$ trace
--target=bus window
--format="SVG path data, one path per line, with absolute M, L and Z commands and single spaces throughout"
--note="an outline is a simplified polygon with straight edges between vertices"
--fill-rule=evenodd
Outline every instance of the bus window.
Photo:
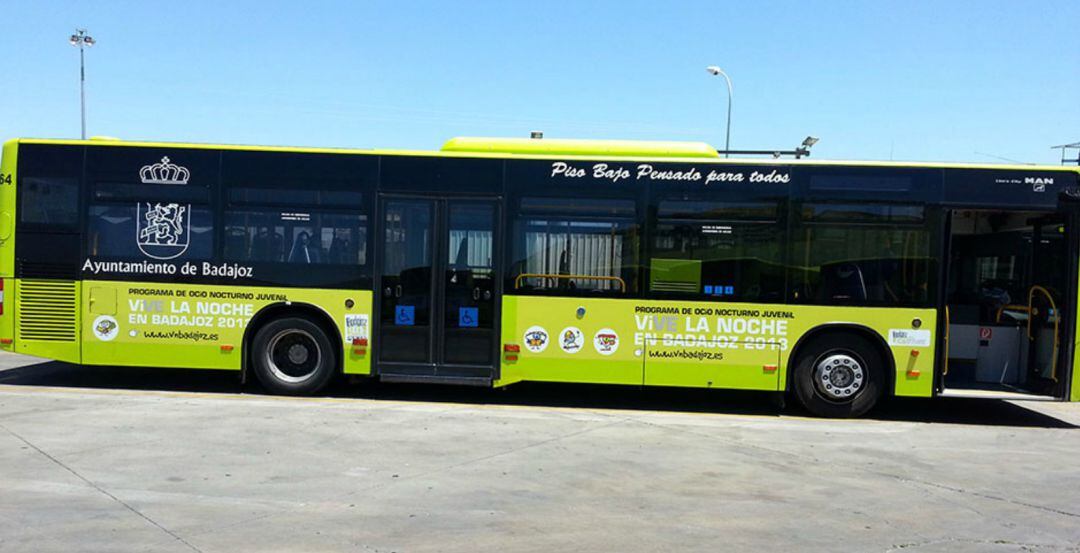
M 149 257 L 155 259 L 210 259 L 213 254 L 213 234 L 212 213 L 209 207 L 165 202 L 144 201 L 133 204 L 95 204 L 90 206 L 88 229 L 88 255 L 108 258 L 139 259 Z
M 21 225 L 29 225 L 43 231 L 75 231 L 79 221 L 79 193 L 84 161 L 83 148 L 27 144 L 20 146 L 18 165 L 18 220 Z
M 322 213 L 310 210 L 296 209 L 287 211 L 250 209 L 227 211 L 225 215 L 225 258 L 229 261 L 250 262 L 273 262 L 298 264 L 365 265 L 367 256 L 366 216 L 358 214 Z
M 801 214 L 802 225 L 794 231 L 791 262 L 792 301 L 833 305 L 928 305 L 932 296 L 930 286 L 935 269 L 930 228 L 926 223 L 925 210 L 919 206 L 873 205 L 804 204 Z
M 516 293 L 531 292 L 558 295 L 627 295 L 637 291 L 638 241 L 638 227 L 633 217 L 635 203 L 630 200 L 595 200 L 589 201 L 548 198 L 523 198 L 520 205 L 521 210 L 513 225 L 513 261 L 510 273 L 510 290 Z M 631 217 L 611 217 L 612 213 Z
M 73 227 L 78 224 L 79 182 L 77 178 L 47 177 L 24 177 L 19 184 L 21 199 L 19 210 L 20 222 L 25 223 L 63 227 Z
M 657 297 L 688 296 L 743 301 L 779 302 L 784 300 L 784 273 L 781 242 L 782 230 L 777 219 L 778 203 L 726 204 L 714 202 L 671 200 L 659 203 L 650 261 L 649 293 Z

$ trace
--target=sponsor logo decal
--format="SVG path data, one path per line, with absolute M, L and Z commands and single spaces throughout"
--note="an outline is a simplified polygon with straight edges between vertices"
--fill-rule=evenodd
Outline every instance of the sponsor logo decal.
M 368 338 L 369 318 L 368 314 L 347 314 L 345 317 L 345 340 L 346 344 L 351 344 L 356 339 L 364 339 Z
M 888 333 L 888 342 L 890 346 L 913 347 L 929 347 L 931 344 L 931 332 L 927 330 L 895 329 L 890 329 Z
M 601 328 L 594 336 L 593 340 L 596 351 L 602 355 L 611 355 L 615 353 L 619 346 L 619 336 L 613 329 L 607 328 Z
M 93 321 L 92 330 L 96 338 L 102 341 L 110 341 L 116 338 L 119 333 L 119 326 L 117 320 L 113 317 L 109 315 L 100 315 Z
M 523 338 L 524 345 L 528 351 L 535 353 L 539 353 L 545 350 L 549 341 L 549 336 L 546 330 L 540 326 L 532 326 L 525 331 Z
M 580 351 L 584 344 L 584 336 L 581 330 L 576 327 L 570 327 L 564 328 L 560 334 L 560 347 L 564 352 L 572 354 Z

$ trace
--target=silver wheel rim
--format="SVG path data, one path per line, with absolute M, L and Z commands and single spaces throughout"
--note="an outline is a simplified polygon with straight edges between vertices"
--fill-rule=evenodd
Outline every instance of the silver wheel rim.
M 816 364 L 814 374 L 814 383 L 819 392 L 829 399 L 836 401 L 842 401 L 851 400 L 864 388 L 866 380 L 866 371 L 861 361 L 854 356 L 842 353 L 834 353 L 823 356 Z
M 279 332 L 271 338 L 264 354 L 267 365 L 274 377 L 284 382 L 291 383 L 299 383 L 314 377 L 321 363 L 322 352 L 318 343 L 312 335 L 304 330 L 294 329 L 287 329 Z

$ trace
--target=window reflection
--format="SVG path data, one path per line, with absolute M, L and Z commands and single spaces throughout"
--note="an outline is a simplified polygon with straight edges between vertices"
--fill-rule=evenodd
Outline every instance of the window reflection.
M 358 214 L 337 214 L 300 211 L 239 210 L 226 212 L 225 221 L 225 258 L 231 261 L 253 261 L 307 264 L 362 265 L 366 262 L 366 217 Z
M 803 211 L 804 224 L 794 232 L 791 262 L 792 300 L 800 302 L 849 305 L 926 304 L 931 298 L 931 282 L 936 266 L 932 257 L 931 227 L 926 221 L 924 209 L 920 206 L 866 204 L 862 205 L 807 204 Z

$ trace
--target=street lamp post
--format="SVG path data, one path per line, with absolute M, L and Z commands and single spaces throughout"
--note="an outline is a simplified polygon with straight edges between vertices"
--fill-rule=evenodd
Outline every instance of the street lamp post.
M 729 157 L 728 151 L 730 151 L 730 140 L 731 118 L 733 95 L 733 89 L 730 77 L 718 66 L 709 66 L 705 69 L 711 74 L 715 76 L 723 76 L 726 82 L 728 91 L 728 97 L 727 120 L 726 128 L 725 151 L 725 157 Z
M 76 29 L 76 33 L 70 36 L 69 42 L 74 46 L 79 48 L 80 56 L 80 100 L 81 122 L 81 138 L 86 140 L 86 119 L 85 96 L 85 71 L 84 54 L 85 48 L 91 47 L 96 43 L 92 36 L 88 36 L 86 29 Z

